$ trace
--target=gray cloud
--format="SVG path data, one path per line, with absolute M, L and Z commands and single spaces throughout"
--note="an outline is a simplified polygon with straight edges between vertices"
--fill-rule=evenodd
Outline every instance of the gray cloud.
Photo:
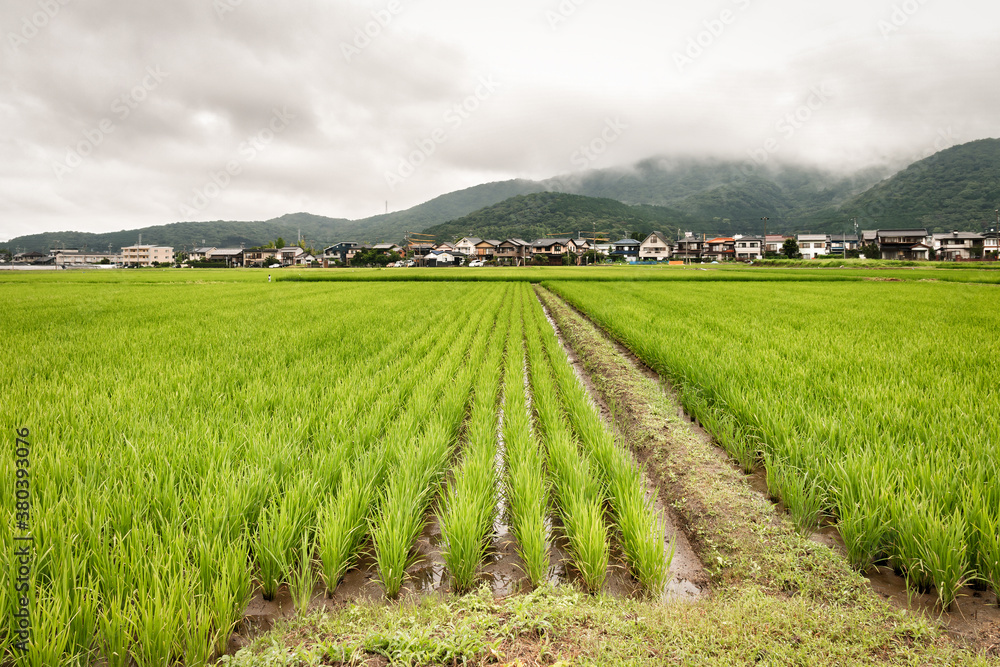
M 716 5 L 668 6 L 648 0 L 587 0 L 552 24 L 559 2 L 519 0 L 487 7 L 451 0 L 390 0 L 266 3 L 261 0 L 177 0 L 165 3 L 88 0 L 13 0 L 0 7 L 3 64 L 0 70 L 0 238 L 54 229 L 108 230 L 187 219 L 262 219 L 301 209 L 340 218 L 378 213 L 387 198 L 396 210 L 484 180 L 550 176 L 591 167 L 623 166 L 654 155 L 798 161 L 846 170 L 877 164 L 899 165 L 950 144 L 997 135 L 999 46 L 992 32 L 1000 11 L 991 3 L 867 2 L 860 0 L 817 6 L 783 0 L 724 0 Z M 197 209 L 187 205 L 235 161 L 238 171 Z M 276 111 L 290 118 L 277 133 L 268 129 Z M 608 122 L 626 126 L 609 141 Z M 677 65 L 693 41 L 691 64 Z M 395 183 L 386 176 L 401 169 L 408 174 Z M 483 95 L 483 79 L 499 84 Z

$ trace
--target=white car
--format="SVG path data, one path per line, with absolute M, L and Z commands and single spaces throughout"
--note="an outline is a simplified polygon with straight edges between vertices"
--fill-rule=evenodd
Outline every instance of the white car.
M 469 262 L 468 267 L 481 267 L 485 265 L 485 263 L 481 260 L 471 260 L 473 261 Z
M 272 264 L 267 267 L 273 269 L 276 268 L 281 268 L 282 265 L 280 263 L 274 263 L 276 264 Z

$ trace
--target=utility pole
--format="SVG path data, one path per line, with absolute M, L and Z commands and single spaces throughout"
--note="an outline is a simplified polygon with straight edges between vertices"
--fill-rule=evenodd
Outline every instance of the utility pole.
M 763 253 L 762 258 L 766 258 L 767 246 L 767 223 L 769 219 L 768 217 L 762 217 L 761 219 L 763 222 L 764 232 Z

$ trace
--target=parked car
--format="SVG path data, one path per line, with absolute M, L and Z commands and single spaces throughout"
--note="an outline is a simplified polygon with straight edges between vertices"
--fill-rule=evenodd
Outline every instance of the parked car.
M 281 268 L 282 265 L 279 263 L 270 264 L 268 268 L 273 268 L 271 269 L 277 268 Z
M 480 260 L 473 260 L 467 265 L 470 267 L 481 267 L 485 265 L 484 261 Z

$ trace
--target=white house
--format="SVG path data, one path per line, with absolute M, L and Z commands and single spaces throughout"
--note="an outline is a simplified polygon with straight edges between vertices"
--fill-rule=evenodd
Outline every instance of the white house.
M 751 236 L 738 236 L 734 237 L 735 245 L 735 258 L 738 260 L 749 260 L 751 261 L 761 259 L 763 255 L 762 253 L 764 241 L 763 237 Z
M 829 238 L 827 234 L 799 234 L 796 239 L 799 247 L 799 251 L 804 259 L 813 259 L 821 255 L 827 255 Z
M 482 242 L 482 239 L 474 237 L 464 237 L 455 243 L 455 249 L 459 252 L 470 257 L 477 255 L 476 245 Z
M 660 261 L 669 260 L 671 255 L 672 245 L 661 232 L 654 231 L 647 236 L 640 245 L 639 254 L 640 261 L 650 261 L 648 260 Z
M 983 256 L 985 239 L 983 234 L 954 231 L 950 233 L 932 233 L 931 244 L 934 255 L 943 260 L 968 259 Z

